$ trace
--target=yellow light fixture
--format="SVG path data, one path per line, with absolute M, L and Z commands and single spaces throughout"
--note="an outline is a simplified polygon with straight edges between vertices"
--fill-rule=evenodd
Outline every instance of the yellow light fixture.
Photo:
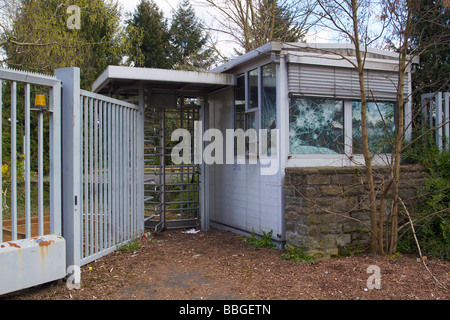
M 42 109 L 46 109 L 46 94 L 42 93 L 37 93 L 35 96 L 35 107 Z

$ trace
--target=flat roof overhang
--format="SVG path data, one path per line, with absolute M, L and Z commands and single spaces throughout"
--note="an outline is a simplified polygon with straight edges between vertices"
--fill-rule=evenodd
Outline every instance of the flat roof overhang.
M 226 87 L 236 85 L 236 76 L 229 74 L 221 74 L 209 72 L 184 71 L 149 68 L 143 68 L 119 66 L 108 66 L 106 70 L 100 75 L 94 83 L 92 88 L 93 92 L 101 94 L 108 95 L 117 93 L 123 96 L 138 96 L 141 83 L 150 93 L 161 94 L 172 94 L 189 98 L 195 98 Z

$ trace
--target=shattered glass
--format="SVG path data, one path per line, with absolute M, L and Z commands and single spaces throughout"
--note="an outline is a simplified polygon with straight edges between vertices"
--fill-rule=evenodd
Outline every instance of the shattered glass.
M 277 120 L 276 113 L 276 68 L 275 64 L 270 64 L 262 67 L 262 97 L 261 120 L 262 124 L 260 129 L 264 129 L 268 130 L 267 137 L 267 152 L 268 156 L 276 154 L 276 145 L 272 144 L 272 132 L 269 130 L 276 129 L 276 124 Z
M 395 102 L 367 102 L 367 131 L 370 151 L 372 154 L 381 153 L 388 153 L 392 152 L 392 144 L 390 141 L 394 134 L 395 130 L 394 110 Z M 353 102 L 352 105 L 353 110 L 352 114 L 353 134 L 353 154 L 362 154 L 361 116 L 361 102 Z
M 248 72 L 248 95 L 249 99 L 248 104 L 248 109 L 258 108 L 259 107 L 258 102 L 259 104 L 258 97 L 258 69 L 255 69 Z
M 292 99 L 290 110 L 290 154 L 343 154 L 344 145 L 344 102 L 339 100 L 316 98 L 303 98 L 297 97 Z

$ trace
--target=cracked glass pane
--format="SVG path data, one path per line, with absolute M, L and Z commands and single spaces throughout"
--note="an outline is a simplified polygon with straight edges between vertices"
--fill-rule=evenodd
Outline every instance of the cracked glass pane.
M 248 109 L 258 108 L 258 69 L 255 69 L 248 72 L 248 94 L 249 100 L 248 105 Z
M 342 100 L 338 100 L 317 98 L 293 98 L 290 109 L 290 154 L 342 154 L 344 149 L 343 140 L 344 142 L 344 114 L 343 112 L 344 104 Z
M 369 143 L 369 149 L 372 154 L 381 153 L 388 153 L 392 152 L 392 146 L 390 141 L 393 136 L 395 131 L 394 110 L 395 102 L 367 102 L 367 131 Z M 352 105 L 353 110 L 352 114 L 353 136 L 353 154 L 362 154 L 363 152 L 362 146 L 361 125 L 361 102 L 353 102 Z
M 244 123 L 245 121 L 245 77 L 246 76 L 242 75 L 237 77 L 237 84 L 235 88 L 235 129 L 239 129 L 237 128 L 244 129 L 245 127 Z
M 267 153 L 270 157 L 270 155 L 276 154 L 276 145 L 272 145 L 272 141 L 271 130 L 277 128 L 276 123 L 277 119 L 276 114 L 276 68 L 275 64 L 270 64 L 262 67 L 262 97 L 261 120 L 261 129 L 264 129 L 268 130 L 267 137 Z

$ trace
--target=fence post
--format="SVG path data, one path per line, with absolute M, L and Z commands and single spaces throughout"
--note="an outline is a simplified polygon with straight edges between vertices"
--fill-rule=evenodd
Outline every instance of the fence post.
M 445 150 L 448 151 L 450 150 L 450 122 L 449 124 L 450 118 L 450 92 L 446 92 L 444 93 L 443 94 L 443 99 L 444 117 L 443 121 L 445 124 L 444 128 L 445 146 Z
M 55 74 L 56 78 L 62 81 L 62 172 L 63 188 L 62 192 L 63 222 L 63 236 L 66 241 L 66 266 L 80 266 L 82 241 L 81 236 L 82 214 L 82 153 L 81 147 L 82 139 L 82 113 L 80 103 L 80 68 L 73 68 L 56 69 Z M 76 284 L 81 279 L 75 279 Z
M 442 126 L 443 122 L 443 114 L 442 101 L 443 103 L 442 96 L 442 92 L 438 92 L 436 95 L 435 100 L 435 105 L 436 121 L 435 126 L 439 126 L 436 131 L 436 143 L 438 147 L 438 148 L 442 150 L 443 146 L 442 138 L 443 134 L 443 130 Z

